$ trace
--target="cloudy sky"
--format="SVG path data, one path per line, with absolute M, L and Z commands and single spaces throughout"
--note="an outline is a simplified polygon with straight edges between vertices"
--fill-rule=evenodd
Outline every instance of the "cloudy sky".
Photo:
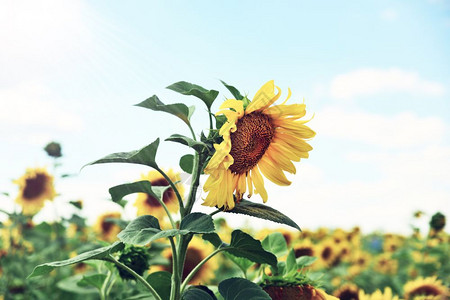
M 194 128 L 198 133 L 208 126 L 206 114 L 200 102 L 164 89 L 176 81 L 183 80 L 221 91 L 214 109 L 229 95 L 218 80 L 223 80 L 251 96 L 268 80 L 274 79 L 286 95 L 288 86 L 293 91 L 292 102 L 305 100 L 311 127 L 317 132 L 309 158 L 297 164 L 298 170 L 290 187 L 281 187 L 268 183 L 269 205 L 285 212 L 303 228 L 360 226 L 365 232 L 376 229 L 409 233 L 412 212 L 420 209 L 430 215 L 438 211 L 450 215 L 450 2 L 446 0 L 339 2 L 284 1 L 275 5 L 270 1 L 248 1 L 217 3 L 206 1 L 136 1 L 131 4 L 119 1 L 16 1 L 1 0 L 0 5 L 0 131 L 0 191 L 10 192 L 12 199 L 18 190 L 10 180 L 20 177 L 27 167 L 52 166 L 42 149 L 51 140 L 61 142 L 64 155 L 59 173 L 76 173 L 76 177 L 57 181 L 59 213 L 70 214 L 65 202 L 82 198 L 86 204 L 85 215 L 92 219 L 101 211 L 118 209 L 108 198 L 108 187 L 136 180 L 147 168 L 120 164 L 92 166 L 79 171 L 84 164 L 110 153 L 138 149 L 159 137 L 163 139 L 174 133 L 189 134 L 182 122 L 172 117 L 133 106 L 156 93 L 166 103 L 199 104 L 194 116 Z M 158 158 L 159 165 L 175 168 L 184 148 L 166 141 L 160 148 Z M 0 196 L 2 209 L 12 209 L 11 198 Z M 38 218 L 50 218 L 55 208 L 47 207 Z M 230 221 L 236 224 L 255 221 L 241 217 Z M 133 210 L 126 210 L 125 218 L 133 218 Z

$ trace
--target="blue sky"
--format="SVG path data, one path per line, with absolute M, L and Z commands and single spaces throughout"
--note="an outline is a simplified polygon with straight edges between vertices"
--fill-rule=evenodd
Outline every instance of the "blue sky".
M 86 202 L 85 214 L 92 219 L 99 211 L 117 209 L 108 199 L 108 187 L 138 179 L 146 169 L 138 166 L 116 165 L 94 166 L 78 171 L 86 163 L 110 153 L 138 149 L 159 137 L 163 139 L 174 133 L 189 134 L 180 120 L 132 106 L 156 93 L 166 103 L 202 104 L 193 98 L 181 96 L 164 88 L 172 83 L 183 80 L 221 91 L 214 109 L 224 99 L 231 96 L 220 84 L 219 79 L 234 85 L 251 97 L 266 80 L 274 79 L 286 96 L 288 86 L 293 90 L 292 101 L 305 101 L 311 126 L 317 133 L 309 159 L 299 162 L 297 175 L 288 177 L 294 181 L 291 187 L 278 187 L 269 183 L 269 204 L 287 213 L 303 228 L 323 226 L 349 228 L 356 224 L 367 230 L 377 229 L 408 232 L 411 213 L 419 209 L 431 214 L 439 210 L 450 216 L 450 98 L 450 1 L 351 1 L 341 2 L 283 1 L 277 4 L 267 1 L 247 1 L 220 3 L 205 1 L 137 1 L 132 3 L 116 1 L 48 1 L 44 2 L 4 1 L 0 3 L 0 104 L 0 143 L 2 147 L 0 178 L 1 189 L 14 195 L 17 191 L 11 180 L 20 176 L 27 167 L 51 165 L 41 148 L 52 139 L 61 142 L 64 154 L 62 172 L 77 173 L 77 177 L 58 182 L 60 211 L 68 212 L 63 202 L 80 198 Z M 165 142 L 158 153 L 160 165 L 176 168 L 183 147 Z M 206 112 L 199 104 L 192 123 L 198 133 L 207 127 Z M 47 207 L 39 217 L 45 219 L 53 210 Z M 5 208 L 12 209 L 9 199 L 0 199 Z M 126 217 L 133 218 L 133 210 L 127 210 Z

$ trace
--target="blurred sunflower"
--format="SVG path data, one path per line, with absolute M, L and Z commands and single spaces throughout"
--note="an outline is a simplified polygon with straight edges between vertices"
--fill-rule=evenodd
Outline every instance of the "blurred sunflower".
M 213 246 L 209 243 L 204 242 L 200 237 L 194 236 L 188 246 L 182 277 L 183 281 L 193 269 L 205 258 L 214 251 Z M 216 261 L 216 256 L 214 256 L 205 263 L 190 280 L 189 284 L 202 285 L 212 282 L 215 277 L 214 274 L 214 270 L 218 268 Z M 169 262 L 169 264 L 162 266 L 150 266 L 150 272 L 163 271 L 172 272 L 172 255 L 171 248 L 167 248 L 161 253 Z
M 396 273 L 398 268 L 398 261 L 392 258 L 391 254 L 389 253 L 384 253 L 379 255 L 375 258 L 375 262 L 374 269 L 380 273 L 392 275 Z
M 392 290 L 388 287 L 387 286 L 384 290 L 384 292 L 383 294 L 380 290 L 376 290 L 374 293 L 370 294 L 365 294 L 363 290 L 360 290 L 359 293 L 359 299 L 362 300 L 397 300 L 400 298 L 397 296 L 393 296 L 392 294 Z
M 405 300 L 421 299 L 425 300 L 445 300 L 449 296 L 449 292 L 447 287 L 439 280 L 438 280 L 436 276 L 431 277 L 425 277 L 427 278 L 420 277 L 415 280 L 407 282 L 404 286 L 404 296 Z
M 403 245 L 403 240 L 404 239 L 399 236 L 395 236 L 389 235 L 391 236 L 385 237 L 383 244 L 383 250 L 386 252 L 394 252 Z
M 139 193 L 135 202 L 134 205 L 137 209 L 137 216 L 146 215 L 152 215 L 158 218 L 162 218 L 166 214 L 164 209 L 158 200 L 154 197 L 148 194 L 143 193 Z M 156 170 L 152 170 L 147 174 L 141 174 L 141 180 L 148 180 L 152 186 L 169 186 L 169 182 Z M 177 212 L 179 208 L 178 202 L 175 191 L 170 187 L 164 192 L 162 200 L 167 207 L 169 211 L 173 212 Z M 170 180 L 175 183 L 175 186 L 182 197 L 184 193 L 184 189 L 183 184 L 179 183 L 181 179 L 180 174 L 175 172 L 170 168 L 166 173 Z
M 359 300 L 359 289 L 356 285 L 348 283 L 349 284 L 345 284 L 333 293 L 334 296 L 341 300 Z
M 13 181 L 15 184 L 19 185 L 19 193 L 15 200 L 22 208 L 23 215 L 33 215 L 40 211 L 46 200 L 53 200 L 56 195 L 53 182 L 53 177 L 47 172 L 45 168 L 28 168 L 23 176 L 18 179 Z
M 295 257 L 298 258 L 302 256 L 317 256 L 317 253 L 316 248 L 310 239 L 302 239 L 304 240 L 300 240 L 293 245 L 293 249 L 295 254 Z
M 329 295 L 321 289 L 314 287 L 310 285 L 306 284 L 301 286 L 280 286 L 274 285 L 276 286 L 271 285 L 263 287 L 263 290 L 274 300 L 298 299 L 299 300 L 339 300 L 336 297 Z
M 249 198 L 253 193 L 259 194 L 265 203 L 268 198 L 261 173 L 272 182 L 282 186 L 290 185 L 291 183 L 286 177 L 283 171 L 295 174 L 296 168 L 292 162 L 308 157 L 308 152 L 313 149 L 305 140 L 314 137 L 315 132 L 305 125 L 306 121 L 299 121 L 306 113 L 304 104 L 298 104 L 284 105 L 291 95 L 290 89 L 287 98 L 281 105 L 271 106 L 281 96 L 281 90 L 271 80 L 262 86 L 248 106 L 244 108 L 244 101 L 233 99 L 228 99 L 220 106 L 220 110 L 217 115 L 224 114 L 228 121 L 220 128 L 219 133 L 223 138 L 223 142 L 214 145 L 216 151 L 203 172 L 209 176 L 203 188 L 208 194 L 203 205 L 228 209 L 234 208 L 235 204 L 232 192 L 236 192 L 236 199 L 239 201 L 248 189 Z M 277 94 L 274 93 L 275 89 L 279 90 Z
M 317 245 L 317 258 L 318 256 L 317 263 L 317 267 L 329 267 L 333 264 L 338 253 L 337 254 L 337 249 L 335 244 L 333 240 L 327 239 Z
M 114 242 L 117 238 L 117 234 L 122 230 L 117 224 L 112 221 L 112 219 L 120 219 L 121 215 L 119 212 L 109 212 L 111 213 L 106 213 L 99 216 L 93 228 L 97 235 L 99 239 L 109 242 Z
M 348 272 L 350 276 L 354 276 L 360 273 L 366 269 L 367 269 L 370 264 L 371 260 L 371 256 L 369 253 L 359 250 L 356 251 L 351 253 L 350 264 L 351 264 L 348 270 Z

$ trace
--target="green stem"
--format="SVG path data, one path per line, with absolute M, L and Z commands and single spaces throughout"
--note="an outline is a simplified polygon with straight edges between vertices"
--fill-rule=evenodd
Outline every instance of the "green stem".
M 173 237 L 169 237 L 170 243 L 171 243 L 172 253 L 172 275 L 171 279 L 172 283 L 171 286 L 170 299 L 172 300 L 176 300 L 180 298 L 180 276 L 178 260 L 178 250 L 175 244 Z
M 196 136 L 194 131 L 191 125 L 189 123 L 188 126 L 192 135 L 193 138 L 196 142 Z
M 213 130 L 212 115 L 211 111 L 208 107 L 209 124 L 210 129 L 209 132 L 208 137 L 211 137 Z
M 152 294 L 156 300 L 162 300 L 161 298 L 154 288 L 141 276 L 135 272 L 135 271 L 124 264 L 115 259 L 112 255 L 109 255 L 109 259 L 118 266 L 125 270 L 131 274 L 149 290 Z
M 111 278 L 112 274 L 113 273 L 109 270 L 107 274 L 107 276 L 104 281 L 101 288 L 100 293 L 100 299 L 103 300 L 107 300 L 108 294 L 107 292 L 108 288 L 108 284 Z
M 166 173 L 158 167 L 154 168 L 165 178 L 171 187 L 174 191 L 177 197 L 179 204 L 180 210 L 180 214 L 183 215 L 185 208 L 184 210 L 184 206 L 182 198 L 178 190 L 172 180 L 168 177 Z
M 173 219 L 171 214 L 166 205 L 162 200 L 162 199 L 157 198 L 159 199 L 157 199 L 158 201 L 164 209 L 166 213 L 169 218 L 171 225 L 173 229 L 176 229 L 176 225 Z
M 229 249 L 228 247 L 223 247 L 225 248 L 221 248 L 217 249 L 201 261 L 187 276 L 184 280 L 181 286 L 181 291 L 183 292 L 186 287 L 186 286 L 196 273 L 207 261 L 215 255 L 222 251 Z
M 220 209 L 218 209 L 208 215 L 213 216 L 216 214 L 220 212 L 222 212 L 222 210 Z
M 199 184 L 199 181 L 204 161 L 203 155 L 199 155 L 198 153 L 195 153 L 193 165 L 192 181 L 190 190 L 184 213 L 182 216 L 183 217 L 190 213 L 194 204 Z

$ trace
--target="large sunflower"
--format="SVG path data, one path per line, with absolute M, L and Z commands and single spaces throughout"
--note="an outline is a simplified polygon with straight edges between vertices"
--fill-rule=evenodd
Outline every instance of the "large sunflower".
M 148 194 L 143 193 L 139 193 L 134 204 L 137 208 L 137 216 L 146 215 L 152 215 L 158 218 L 162 218 L 165 214 L 164 209 L 156 198 Z M 148 180 L 152 186 L 169 186 L 169 182 L 156 170 L 153 170 L 148 173 L 141 175 L 141 180 Z M 179 208 L 178 202 L 175 191 L 171 188 L 168 188 L 164 193 L 162 200 L 167 207 L 169 211 L 173 212 L 177 212 Z M 181 196 L 184 192 L 183 184 L 179 183 L 180 179 L 180 174 L 175 172 L 171 169 L 167 170 L 167 175 L 175 185 Z
M 53 200 L 56 195 L 53 182 L 53 177 L 47 172 L 45 168 L 28 168 L 23 176 L 18 179 L 13 181 L 15 184 L 19 185 L 19 193 L 15 200 L 22 208 L 23 215 L 33 215 L 40 211 L 46 200 Z
M 419 299 L 434 300 L 444 300 L 449 296 L 449 292 L 446 286 L 442 284 L 441 280 L 438 280 L 436 276 L 424 278 L 420 277 L 415 280 L 407 282 L 404 286 L 404 298 L 407 300 Z
M 295 174 L 296 168 L 292 162 L 308 157 L 308 152 L 313 149 L 305 140 L 314 137 L 315 132 L 305 125 L 306 121 L 297 120 L 306 115 L 305 104 L 298 104 L 284 105 L 291 95 L 290 89 L 287 98 L 281 105 L 271 106 L 281 96 L 281 91 L 272 80 L 263 85 L 248 105 L 244 108 L 244 101 L 233 99 L 227 99 L 221 106 L 217 116 L 222 114 L 228 119 L 220 129 L 219 133 L 223 138 L 223 142 L 214 145 L 216 151 L 203 172 L 209 176 L 203 188 L 208 194 L 203 205 L 228 209 L 232 209 L 235 205 L 233 195 L 235 191 L 237 201 L 248 191 L 249 198 L 253 193 L 260 195 L 265 203 L 268 198 L 262 175 L 278 185 L 286 186 L 292 184 L 285 176 L 284 171 Z M 279 91 L 275 95 L 275 88 Z

